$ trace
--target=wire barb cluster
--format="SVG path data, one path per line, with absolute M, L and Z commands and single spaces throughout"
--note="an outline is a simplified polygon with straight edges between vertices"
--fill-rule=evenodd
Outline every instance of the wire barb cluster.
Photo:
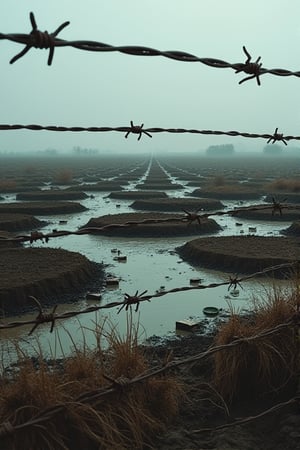
M 140 304 L 140 302 L 144 300 L 143 296 L 149 291 L 146 290 L 144 291 L 140 294 L 138 294 L 138 289 L 135 294 L 132 296 L 128 295 L 130 294 L 125 293 L 123 305 L 119 308 L 118 313 L 119 314 L 125 307 L 125 311 L 128 311 L 128 309 L 131 309 L 133 305 L 136 305 L 135 310 L 135 312 L 137 312 Z M 145 298 L 146 300 L 150 302 L 150 300 L 149 298 Z
M 126 132 L 125 138 L 128 138 L 129 133 L 138 134 L 138 142 L 141 138 L 143 133 L 144 134 L 148 136 L 148 137 L 152 138 L 151 134 L 144 130 L 143 129 L 144 124 L 142 124 L 139 126 L 133 124 L 133 121 L 130 122 L 131 125 L 130 130 Z
M 269 144 L 271 142 L 273 145 L 276 141 L 280 141 L 283 142 L 286 146 L 287 144 L 285 138 L 282 133 L 278 133 L 278 128 L 276 128 L 274 133 L 273 136 L 268 139 L 267 144 Z
M 241 284 L 242 279 L 238 279 L 238 278 L 237 274 L 235 277 L 230 276 L 229 279 L 228 292 L 231 288 L 236 289 L 237 289 L 238 286 L 242 288 L 243 290 L 243 286 Z
M 248 80 L 253 79 L 251 78 L 256 78 L 257 83 L 260 87 L 260 81 L 259 77 L 261 72 L 262 63 L 259 63 L 261 57 L 258 57 L 256 61 L 255 62 L 251 62 L 251 56 L 248 52 L 245 46 L 243 46 L 243 50 L 247 57 L 247 59 L 243 66 L 235 71 L 235 73 L 239 73 L 243 71 L 248 74 L 252 74 L 250 76 L 243 79 L 243 80 L 239 81 L 239 84 L 241 84 Z
M 50 333 L 52 333 L 54 328 L 56 316 L 55 318 L 55 312 L 57 308 L 58 305 L 55 305 L 51 313 L 45 314 L 39 301 L 33 296 L 29 296 L 35 303 L 37 306 L 39 310 L 39 312 L 35 320 L 35 323 L 32 329 L 30 330 L 29 335 L 31 335 L 40 324 L 47 323 L 51 323 Z
M 38 30 L 34 14 L 30 11 L 30 21 L 32 26 L 32 30 L 30 33 L 28 41 L 26 44 L 24 49 L 10 60 L 11 65 L 12 64 L 25 55 L 32 47 L 42 49 L 49 49 L 49 54 L 47 64 L 51 66 L 54 54 L 54 49 L 56 45 L 55 37 L 60 33 L 63 29 L 71 23 L 68 21 L 65 22 L 57 28 L 54 32 L 49 34 L 47 31 L 43 32 Z

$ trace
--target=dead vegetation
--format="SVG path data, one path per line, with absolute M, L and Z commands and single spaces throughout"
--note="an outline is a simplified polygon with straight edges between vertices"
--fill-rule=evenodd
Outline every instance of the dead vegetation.
M 291 292 L 286 292 L 281 288 L 274 286 L 272 290 L 266 291 L 263 298 L 253 298 L 253 316 L 246 318 L 232 311 L 229 321 L 219 329 L 215 339 L 215 345 L 229 344 L 240 338 L 247 338 L 244 342 L 225 351 L 217 352 L 214 357 L 214 381 L 217 391 L 228 401 L 242 401 L 246 398 L 252 402 L 272 394 L 278 395 L 291 382 L 295 382 L 297 372 L 299 368 L 298 351 L 298 345 L 295 332 L 295 326 L 284 327 L 273 333 L 260 339 L 252 338 L 265 330 L 269 330 L 287 323 L 296 312 L 300 299 L 298 286 Z
M 183 388 L 180 382 L 172 376 L 165 375 L 157 376 L 123 388 L 121 380 L 131 379 L 145 372 L 149 367 L 142 350 L 137 344 L 137 332 L 129 318 L 127 334 L 122 338 L 113 330 L 106 336 L 109 346 L 107 350 L 102 349 L 98 335 L 98 346 L 93 352 L 84 347 L 80 350 L 76 345 L 74 354 L 59 365 L 50 367 L 40 354 L 38 364 L 33 364 L 31 359 L 20 353 L 19 368 L 10 379 L 2 376 L 0 384 L 0 400 L 2 407 L 0 413 L 0 423 L 11 421 L 17 426 L 40 417 L 40 422 L 21 429 L 6 438 L 4 448 L 16 450 L 23 449 L 39 450 L 43 448 L 51 450 L 70 449 L 142 449 L 151 447 L 151 442 L 157 434 L 165 429 L 168 422 L 176 415 L 183 396 Z M 104 396 L 100 393 L 108 389 L 108 395 Z
M 274 191 L 283 192 L 288 192 L 295 193 L 300 192 L 300 182 L 298 178 L 278 178 L 280 179 L 276 179 L 267 185 L 268 190 L 272 192 Z

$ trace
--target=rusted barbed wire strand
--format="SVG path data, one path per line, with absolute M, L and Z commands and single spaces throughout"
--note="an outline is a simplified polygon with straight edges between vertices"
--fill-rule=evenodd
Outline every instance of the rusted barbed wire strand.
M 243 132 L 233 130 L 229 131 L 192 129 L 182 128 L 167 128 L 157 127 L 143 128 L 144 124 L 140 125 L 123 126 L 115 127 L 101 126 L 103 127 L 93 126 L 88 127 L 76 126 L 64 126 L 50 125 L 28 124 L 29 125 L 21 124 L 0 124 L 0 131 L 22 130 L 41 131 L 66 132 L 118 132 L 125 133 L 126 139 L 130 133 L 134 134 L 138 134 L 138 140 L 140 140 L 142 135 L 144 134 L 151 138 L 154 133 L 190 134 L 211 135 L 224 135 L 233 137 L 258 138 L 266 139 L 268 143 L 273 143 L 281 141 L 287 146 L 287 141 L 294 140 L 300 140 L 300 136 L 288 135 L 283 135 L 282 133 L 278 133 L 278 127 L 273 134 L 262 133 L 264 134 L 257 133 Z
M 236 346 L 246 342 L 250 342 L 258 339 L 262 339 L 278 332 L 285 328 L 295 324 L 294 316 L 284 323 L 270 329 L 264 330 L 253 336 L 240 338 L 233 341 L 228 344 L 213 346 L 209 348 L 205 351 L 195 355 L 177 360 L 171 361 L 160 367 L 151 369 L 133 378 L 124 380 L 124 383 L 118 380 L 115 380 L 108 376 L 104 377 L 111 382 L 111 385 L 87 392 L 74 399 L 74 403 L 92 403 L 98 401 L 100 398 L 112 393 L 121 388 L 125 389 L 153 377 L 180 366 L 192 363 L 206 358 L 219 351 L 222 351 Z M 26 422 L 16 425 L 11 421 L 6 421 L 0 425 L 0 440 L 19 431 L 27 428 L 36 426 L 49 420 L 57 414 L 65 409 L 65 405 L 61 403 L 42 410 L 31 419 Z M 272 407 L 278 409 L 278 405 Z M 298 400 L 298 397 L 292 400 Z
M 186 435 L 205 433 L 203 432 L 214 432 L 228 428 L 230 428 L 248 423 L 261 418 L 267 415 L 277 411 L 283 408 L 299 402 L 300 401 L 300 397 L 293 397 L 287 401 L 279 403 L 260 413 L 256 415 L 242 418 L 235 419 L 234 421 L 219 426 L 208 428 L 202 428 L 197 430 L 193 430 Z
M 38 29 L 33 12 L 29 15 L 32 28 L 31 32 L 26 34 L 22 33 L 0 33 L 0 40 L 6 40 L 20 44 L 25 45 L 24 49 L 10 60 L 11 64 L 21 58 L 32 48 L 49 49 L 48 65 L 51 65 L 55 48 L 60 47 L 71 47 L 82 50 L 91 52 L 117 52 L 128 55 L 139 56 L 159 56 L 183 62 L 197 62 L 213 68 L 228 68 L 232 69 L 237 73 L 243 72 L 249 76 L 239 81 L 239 85 L 248 80 L 255 78 L 258 85 L 260 85 L 260 76 L 266 74 L 284 77 L 291 76 L 300 77 L 300 71 L 293 71 L 279 68 L 269 69 L 262 67 L 261 59 L 260 55 L 255 62 L 251 61 L 252 57 L 244 45 L 243 50 L 247 58 L 245 62 L 241 63 L 231 63 L 215 58 L 202 58 L 181 50 L 163 51 L 145 46 L 135 45 L 119 46 L 115 46 L 100 42 L 88 40 L 76 40 L 70 41 L 61 39 L 57 37 L 58 33 L 71 23 L 68 21 L 64 22 L 53 33 L 43 32 Z
M 109 309 L 119 307 L 119 312 L 123 309 L 128 310 L 131 306 L 135 305 L 136 312 L 140 303 L 164 296 L 170 294 L 188 291 L 210 289 L 228 285 L 231 288 L 235 283 L 238 285 L 243 282 L 268 273 L 273 273 L 279 270 L 292 268 L 300 263 L 297 261 L 294 262 L 284 263 L 268 267 L 260 271 L 247 275 L 233 278 L 229 276 L 229 280 L 217 283 L 211 283 L 206 285 L 202 284 L 195 286 L 184 286 L 167 290 L 162 290 L 152 294 L 145 295 L 147 291 L 145 291 L 138 295 L 138 290 L 134 295 L 124 294 L 124 300 L 111 302 L 104 305 L 91 306 L 82 310 L 74 311 L 68 311 L 60 314 L 55 313 L 56 307 L 50 314 L 46 314 L 39 308 L 39 312 L 36 318 L 34 319 L 22 321 L 17 321 L 6 323 L 0 322 L 0 332 L 2 330 L 16 328 L 29 325 L 34 325 L 34 328 L 30 331 L 30 335 L 41 323 L 51 323 L 51 327 L 50 332 L 53 331 L 54 323 L 58 320 L 62 320 L 75 317 L 79 315 L 95 312 L 104 309 Z
M 276 201 L 273 196 L 272 204 L 262 204 L 257 206 L 253 206 L 222 211 L 197 213 L 184 210 L 185 216 L 160 218 L 156 219 L 152 218 L 140 220 L 141 221 L 136 220 L 128 221 L 123 223 L 109 224 L 98 227 L 83 227 L 76 231 L 62 230 L 57 230 L 47 233 L 33 231 L 30 235 L 18 235 L 13 237 L 5 236 L 0 236 L 0 241 L 15 242 L 28 242 L 32 243 L 39 240 L 46 243 L 48 242 L 50 238 L 61 237 L 71 235 L 78 235 L 95 234 L 119 228 L 128 228 L 141 225 L 164 223 L 176 223 L 180 222 L 189 224 L 193 222 L 198 222 L 198 225 L 201 225 L 201 219 L 208 218 L 214 216 L 219 216 L 228 215 L 237 216 L 239 212 L 252 211 L 266 210 L 270 209 L 273 217 L 279 208 L 282 216 L 283 209 L 291 209 L 293 210 L 300 209 L 299 205 L 282 204 Z

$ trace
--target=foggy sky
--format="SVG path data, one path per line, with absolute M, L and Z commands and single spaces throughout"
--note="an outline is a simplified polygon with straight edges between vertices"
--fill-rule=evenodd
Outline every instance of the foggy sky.
M 30 124 L 76 126 L 129 126 L 131 119 L 136 124 L 145 123 L 144 127 L 176 127 L 221 130 L 231 130 L 272 134 L 277 126 L 283 134 L 300 135 L 300 79 L 295 77 L 280 77 L 267 74 L 261 76 L 261 87 L 257 86 L 255 79 L 238 86 L 245 73 L 235 74 L 233 70 L 211 68 L 199 63 L 180 62 L 160 57 L 131 56 L 118 53 L 105 53 L 87 52 L 71 48 L 55 48 L 52 66 L 47 66 L 48 50 L 31 49 L 23 58 L 12 65 L 8 61 L 24 47 L 2 39 L 0 45 L 1 82 L 0 87 L 0 124 Z M 113 45 L 142 45 L 164 50 L 182 50 L 201 57 L 212 57 L 235 63 L 246 62 L 242 47 L 246 46 L 255 61 L 259 55 L 264 67 L 300 70 L 300 0 L 110 0 L 106 1 L 96 0 L 56 0 L 40 1 L 0 0 L 0 33 L 30 33 L 29 12 L 33 11 L 39 29 L 50 33 L 68 19 L 71 23 L 59 34 L 59 38 L 69 40 L 94 40 Z M 135 134 L 125 139 L 121 133 L 67 133 L 25 131 L 2 131 L 0 137 L 0 151 L 35 151 L 50 148 L 69 151 L 74 146 L 120 152 L 171 151 L 197 151 L 216 144 L 233 143 L 237 151 L 262 150 L 266 140 L 195 135 L 155 134 L 151 140 L 145 135 L 138 143 Z M 290 141 L 289 146 L 297 146 L 299 141 Z

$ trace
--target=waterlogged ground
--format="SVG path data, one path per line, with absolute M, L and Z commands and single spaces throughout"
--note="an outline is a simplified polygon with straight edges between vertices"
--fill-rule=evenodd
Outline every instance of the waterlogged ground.
M 247 417 L 258 413 L 278 402 L 277 397 L 268 405 L 263 402 L 239 402 L 236 408 L 230 408 L 230 418 L 224 414 L 224 404 L 219 405 L 220 397 L 215 398 L 216 402 L 207 401 L 207 393 L 202 391 L 202 382 L 207 386 L 206 369 L 201 365 L 180 366 L 175 373 L 187 389 L 188 401 L 183 403 L 178 418 L 169 427 L 165 434 L 157 437 L 154 448 L 162 450 L 202 449 L 225 450 L 299 450 L 299 415 L 294 406 L 245 425 L 211 432 L 194 432 L 205 426 L 221 425 L 237 417 Z M 105 264 L 105 271 L 119 278 L 120 282 L 118 289 L 106 289 L 102 291 L 102 305 L 115 301 L 122 301 L 126 292 L 130 295 L 147 290 L 149 295 L 160 289 L 166 290 L 190 285 L 190 278 L 200 277 L 202 285 L 227 281 L 230 274 L 191 266 L 180 258 L 175 248 L 182 245 L 192 237 L 159 239 L 106 237 L 99 235 L 71 235 L 52 239 L 46 244 L 35 242 L 32 246 L 44 245 L 79 252 L 96 262 Z M 209 332 L 213 328 L 215 320 L 224 320 L 231 309 L 237 312 L 247 311 L 252 308 L 253 297 L 263 298 L 272 286 L 272 280 L 262 279 L 245 281 L 237 296 L 233 296 L 226 286 L 201 290 L 197 289 L 169 294 L 141 304 L 138 312 L 133 314 L 134 322 L 138 330 L 141 342 L 151 337 L 150 343 L 155 343 L 156 364 L 161 367 L 165 362 L 166 353 L 172 350 L 173 359 L 192 356 L 207 349 L 213 342 Z M 119 313 L 116 309 L 105 309 L 96 313 L 82 314 L 75 318 L 56 322 L 53 333 L 49 332 L 50 324 L 41 325 L 29 336 L 32 326 L 14 328 L 1 332 L 2 369 L 16 359 L 19 351 L 35 356 L 42 352 L 44 357 L 57 358 L 68 355 L 76 348 L 86 345 L 92 347 L 96 344 L 97 330 L 101 330 L 103 323 L 106 330 L 113 329 L 121 334 L 126 333 L 127 316 L 124 310 Z M 89 209 L 77 215 L 45 216 L 39 218 L 50 223 L 40 231 L 49 232 L 54 229 L 74 231 L 88 222 L 90 218 L 111 214 L 131 212 L 131 200 L 114 200 L 106 198 L 109 192 L 87 192 L 94 197 L 79 201 Z M 262 236 L 279 236 L 280 231 L 288 227 L 291 222 L 255 221 L 238 218 L 239 227 L 233 217 L 225 216 L 212 216 L 223 228 L 217 235 L 229 236 L 248 235 L 250 226 L 256 228 L 255 234 Z M 207 334 L 199 338 L 193 333 L 183 341 L 176 334 L 175 325 L 176 321 L 189 318 L 204 323 Z M 78 312 L 96 303 L 87 301 L 84 295 L 74 298 L 72 303 L 60 303 L 60 298 L 57 313 L 73 310 Z M 215 306 L 221 309 L 218 319 L 205 318 L 202 311 L 205 306 Z M 238 206 L 245 206 L 263 202 L 261 201 L 222 201 L 228 210 Z M 294 176 L 298 163 L 286 169 L 280 160 L 276 169 L 278 176 L 282 176 L 281 168 Z M 168 192 L 169 197 L 183 197 L 195 188 L 186 188 Z M 113 248 L 127 256 L 127 262 L 119 263 L 114 260 Z M 34 319 L 38 312 L 17 317 L 6 317 L 5 321 Z M 15 202 L 15 194 L 6 194 L 3 202 Z M 213 175 L 221 168 L 214 162 L 213 168 L 205 170 Z M 276 280 L 276 284 L 288 289 L 285 282 Z M 257 162 L 257 170 L 261 170 L 261 163 Z M 134 185 L 128 185 L 127 189 L 134 189 Z M 194 163 L 189 163 L 191 172 Z M 60 224 L 61 219 L 68 223 Z M 231 171 L 230 163 L 227 168 Z
M 49 240 L 45 245 L 80 252 L 91 260 L 106 265 L 106 272 L 120 278 L 119 288 L 102 290 L 102 305 L 114 301 L 122 301 L 125 293 L 132 295 L 137 291 L 141 292 L 147 290 L 147 294 L 154 294 L 158 289 L 167 290 L 184 286 L 190 286 L 190 278 L 201 277 L 201 284 L 220 283 L 228 280 L 228 274 L 192 266 L 182 260 L 176 252 L 176 247 L 183 245 L 189 238 L 131 238 L 109 237 L 98 235 L 70 235 Z M 153 336 L 176 336 L 175 321 L 189 318 L 197 322 L 205 319 L 208 327 L 212 325 L 215 319 L 209 319 L 204 316 L 202 311 L 205 306 L 216 306 L 222 310 L 218 319 L 226 316 L 229 310 L 242 311 L 251 309 L 253 296 L 261 296 L 271 284 L 267 282 L 249 280 L 245 282 L 237 297 L 233 297 L 226 286 L 201 290 L 197 289 L 169 294 L 141 304 L 138 312 L 134 315 L 136 324 L 139 328 L 141 340 Z M 74 341 L 78 345 L 85 343 L 91 346 L 95 345 L 95 324 L 100 326 L 105 322 L 108 329 L 115 327 L 121 334 L 126 332 L 126 314 L 124 310 L 120 312 L 115 308 L 87 314 L 63 321 L 57 322 L 53 333 L 49 334 L 49 325 L 41 325 L 32 336 L 27 336 L 31 327 L 14 328 L 3 335 L 8 339 L 18 339 L 22 348 L 31 351 L 39 352 L 40 348 L 51 356 L 59 357 L 72 351 Z M 46 233 L 54 229 L 74 231 L 88 222 L 90 218 L 110 214 L 134 212 L 130 206 L 131 200 L 117 200 L 105 198 L 110 192 L 90 192 L 91 197 L 80 202 L 89 209 L 78 215 L 44 216 L 40 219 L 50 221 L 48 225 L 41 230 Z M 237 235 L 249 233 L 249 227 L 256 226 L 256 235 L 279 235 L 279 231 L 289 226 L 290 222 L 255 222 L 243 219 L 238 219 L 242 226 L 237 226 L 234 218 L 225 215 L 213 217 L 224 228 L 217 235 Z M 95 304 L 84 297 L 77 297 L 72 304 L 63 304 L 58 307 L 57 312 L 78 311 Z M 3 339 L 1 343 L 3 352 L 7 355 L 8 347 L 12 356 L 15 352 L 10 341 Z M 113 259 L 116 255 L 111 249 L 118 249 L 122 255 L 127 255 L 127 262 L 119 263 Z M 170 197 L 187 195 L 193 188 L 177 191 L 167 191 Z M 238 201 L 222 201 L 228 210 L 240 205 Z M 19 319 L 25 320 L 35 317 L 34 313 L 20 316 Z M 14 201 L 15 196 L 7 194 L 4 202 Z M 243 206 L 258 203 L 244 201 Z M 60 219 L 68 222 L 60 225 Z M 17 319 L 6 317 L 7 321 Z M 33 246 L 44 245 L 37 242 Z

